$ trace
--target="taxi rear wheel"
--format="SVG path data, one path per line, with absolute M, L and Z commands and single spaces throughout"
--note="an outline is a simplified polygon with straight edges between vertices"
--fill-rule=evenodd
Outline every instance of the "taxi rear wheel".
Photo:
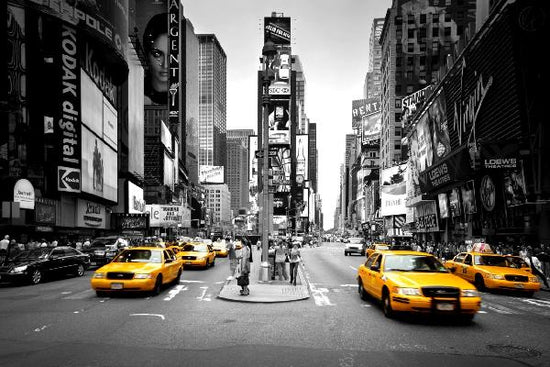
M 382 298 L 382 304 L 383 310 L 385 317 L 390 318 L 391 318 L 395 315 L 391 306 L 391 300 L 387 290 L 384 290 L 384 292 Z
M 180 279 L 182 274 L 182 270 L 181 267 L 178 271 L 177 275 L 173 282 L 174 285 L 176 285 L 180 283 Z
M 366 301 L 367 299 L 368 301 L 368 294 L 364 288 L 361 280 L 359 280 L 358 285 L 358 292 L 360 296 L 361 299 Z

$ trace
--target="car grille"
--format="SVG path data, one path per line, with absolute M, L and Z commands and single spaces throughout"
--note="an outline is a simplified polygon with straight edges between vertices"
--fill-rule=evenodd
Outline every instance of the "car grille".
M 196 256 L 182 256 L 182 259 L 187 260 L 196 260 Z
M 505 279 L 509 281 L 522 282 L 527 282 L 528 280 L 528 276 L 518 275 L 505 275 Z
M 447 298 L 455 298 L 459 297 L 460 293 L 460 292 L 459 288 L 449 287 L 421 287 L 422 291 L 424 295 L 424 296 L 428 297 Z
M 108 272 L 107 275 L 107 279 L 124 280 L 133 279 L 134 275 L 134 273 L 120 272 Z

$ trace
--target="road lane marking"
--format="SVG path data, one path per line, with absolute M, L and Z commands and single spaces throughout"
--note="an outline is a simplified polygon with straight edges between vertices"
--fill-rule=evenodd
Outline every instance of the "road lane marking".
M 350 268 L 356 271 L 357 271 L 357 268 L 353 267 L 354 266 L 349 265 Z
M 204 281 L 194 280 L 180 280 L 181 283 L 205 283 Z
M 39 328 L 35 328 L 34 331 L 34 332 L 38 332 L 37 333 L 42 331 L 46 329 L 49 326 L 47 325 L 43 325 L 43 326 Z
M 177 286 L 170 290 L 168 296 L 167 295 L 164 299 L 164 301 L 169 301 L 171 300 L 178 294 L 182 291 L 184 291 L 188 290 L 188 287 L 184 285 L 177 285 Z
M 88 289 L 86 290 L 69 295 L 65 297 L 63 297 L 63 299 L 74 300 L 87 298 L 95 291 L 92 289 Z
M 70 294 L 73 292 L 71 291 L 63 291 L 65 292 L 61 292 L 61 294 L 66 295 L 66 294 Z
M 357 287 L 357 284 L 342 284 L 339 286 L 344 287 Z
M 485 311 L 479 310 L 481 311 L 477 311 L 478 314 L 487 314 L 487 312 Z
M 206 293 L 208 289 L 208 287 L 201 287 L 202 291 L 202 292 L 201 296 L 195 298 L 198 300 L 201 301 L 211 301 L 210 295 L 207 295 Z
M 330 291 L 326 288 L 316 288 L 315 286 L 311 285 L 311 289 L 312 295 L 317 306 L 336 306 L 330 300 L 326 294 Z
M 535 299 L 521 299 L 521 301 L 534 305 L 541 307 L 545 307 L 550 308 L 550 301 L 541 300 Z
M 497 307 L 489 305 L 486 307 L 498 313 L 505 314 L 517 314 L 513 310 L 504 306 L 500 305 Z
M 142 313 L 134 313 L 136 314 L 131 314 L 128 316 L 145 316 L 158 317 L 162 319 L 163 320 L 165 320 L 165 316 L 161 314 Z

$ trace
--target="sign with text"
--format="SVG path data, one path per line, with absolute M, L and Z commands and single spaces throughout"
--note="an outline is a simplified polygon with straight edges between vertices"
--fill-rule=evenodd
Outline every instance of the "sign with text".
M 104 205 L 87 200 L 77 199 L 76 224 L 77 227 L 91 228 L 106 229 L 106 209 Z
M 25 179 L 20 179 L 15 183 L 13 191 L 13 196 L 14 202 L 20 202 L 20 208 L 25 209 L 35 209 L 35 195 L 34 188 L 32 184 L 29 180 Z
M 150 223 L 150 227 L 160 227 L 164 228 L 171 227 L 177 227 L 178 224 L 182 224 L 183 216 L 183 207 L 178 205 L 161 205 L 154 204 L 150 205 L 146 205 L 146 211 L 149 212 Z
M 471 167 L 469 161 L 468 149 L 461 149 L 440 163 L 435 165 L 424 172 L 420 173 L 420 187 L 422 192 L 426 193 L 453 183 L 459 180 L 467 178 L 471 172 Z
M 291 41 L 291 17 L 264 17 L 264 43 L 270 40 L 277 45 L 290 45 Z
M 399 165 L 381 171 L 380 180 L 380 194 L 381 202 L 380 215 L 384 217 L 386 216 L 406 214 L 406 208 L 405 204 L 406 198 L 406 178 L 407 164 Z
M 222 166 L 204 165 L 200 165 L 199 170 L 199 183 L 224 183 L 224 167 Z

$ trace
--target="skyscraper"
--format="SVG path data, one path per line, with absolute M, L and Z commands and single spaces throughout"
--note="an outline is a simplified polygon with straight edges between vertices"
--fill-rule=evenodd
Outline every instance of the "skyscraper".
M 189 180 L 196 184 L 198 183 L 199 135 L 199 41 L 192 24 L 189 19 L 186 18 L 185 27 L 183 27 L 186 45 L 185 50 L 185 78 L 186 82 L 185 89 L 185 105 L 186 113 L 185 144 L 182 145 L 186 152 L 185 161 L 189 176 Z
M 374 18 L 372 26 L 369 41 L 369 60 L 368 71 L 365 79 L 364 92 L 364 99 L 379 96 L 381 92 L 381 83 L 382 77 L 381 73 L 382 49 L 379 42 L 384 24 L 384 18 Z
M 235 215 L 237 210 L 248 206 L 249 193 L 248 168 L 248 137 L 255 134 L 253 129 L 237 129 L 235 130 L 227 130 L 227 156 L 226 177 L 227 182 L 231 196 L 231 209 Z
M 226 166 L 226 66 L 227 60 L 225 52 L 214 34 L 198 34 L 199 44 L 199 160 L 199 165 L 203 165 Z
M 301 61 L 298 55 L 293 55 L 294 61 L 292 69 L 296 71 L 296 93 L 297 115 L 298 113 L 297 122 L 298 122 L 297 131 L 298 134 L 308 134 L 308 125 L 309 121 L 306 114 L 305 109 L 305 89 L 306 81 Z

